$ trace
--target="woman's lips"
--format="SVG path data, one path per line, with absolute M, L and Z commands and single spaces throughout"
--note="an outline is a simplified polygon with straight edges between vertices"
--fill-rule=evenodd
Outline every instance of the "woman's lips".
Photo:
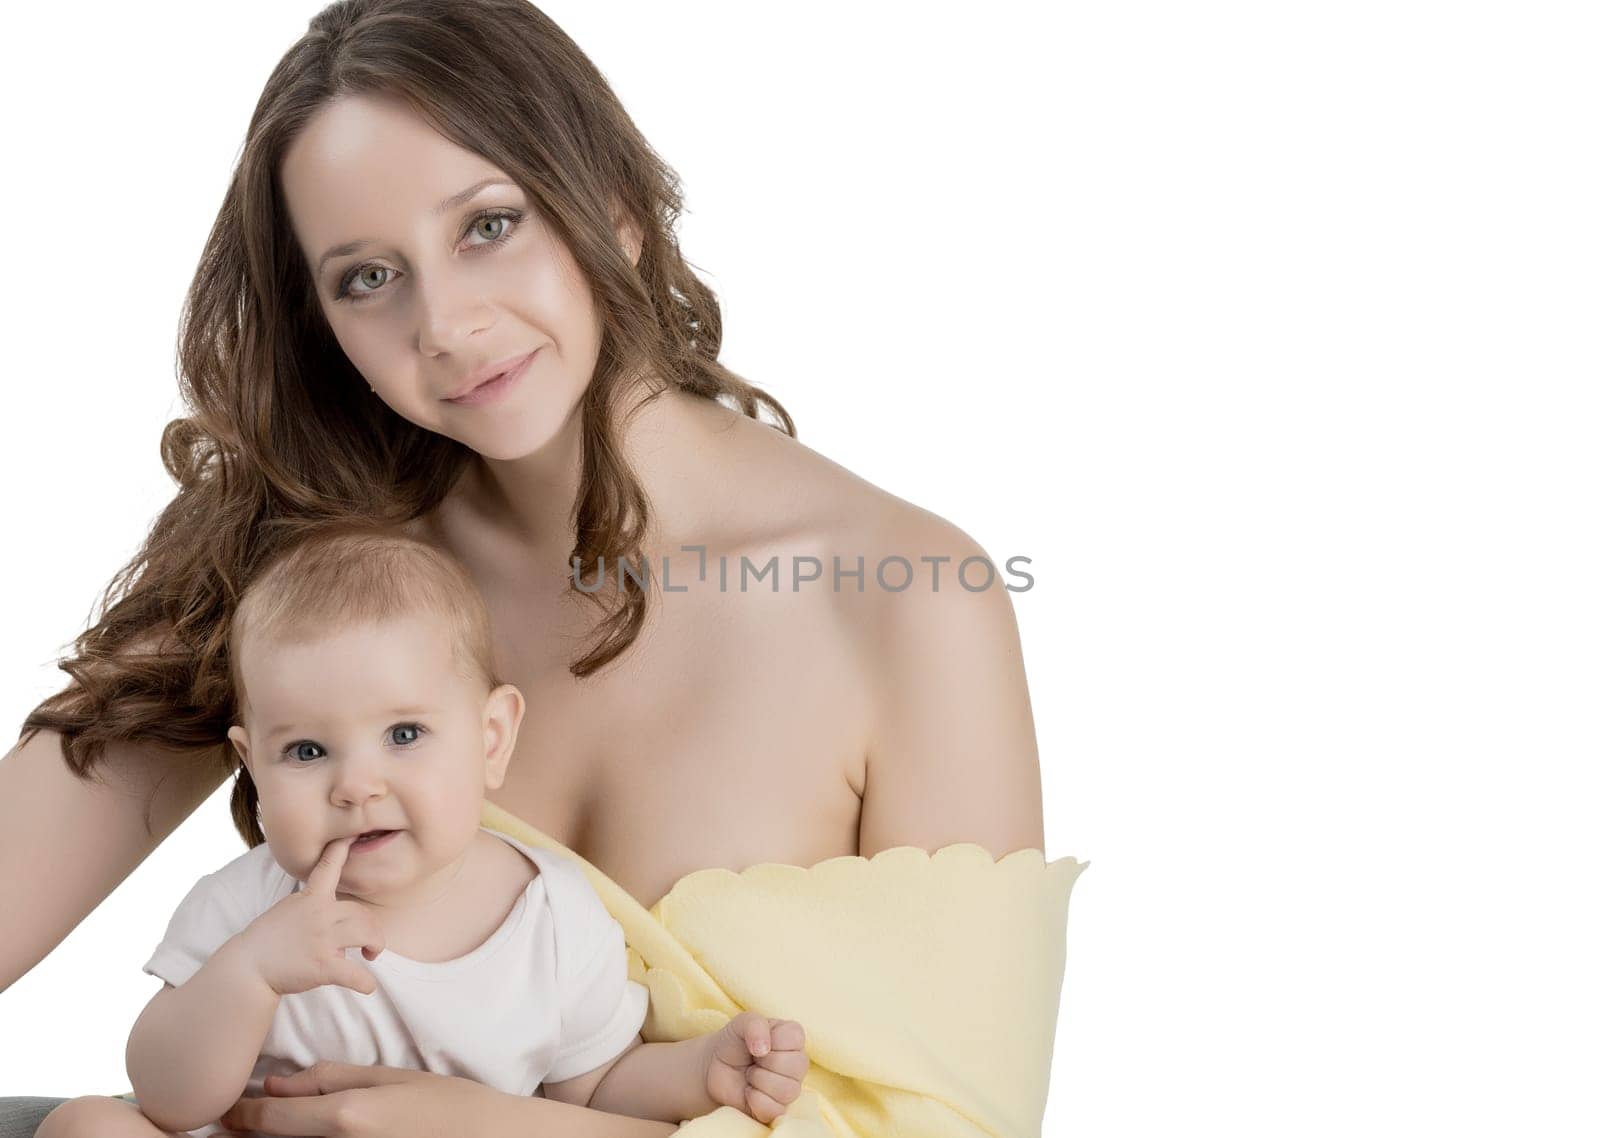
M 444 400 L 457 405 L 475 406 L 493 401 L 513 386 L 527 369 L 539 349 L 536 349 L 504 373 L 474 388 L 463 395 Z

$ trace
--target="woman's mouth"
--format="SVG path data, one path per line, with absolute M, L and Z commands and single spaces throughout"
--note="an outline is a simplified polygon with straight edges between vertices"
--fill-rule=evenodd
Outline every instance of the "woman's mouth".
M 455 405 L 477 406 L 493 401 L 513 386 L 526 371 L 538 350 L 538 348 L 506 371 L 459 396 L 444 400 Z

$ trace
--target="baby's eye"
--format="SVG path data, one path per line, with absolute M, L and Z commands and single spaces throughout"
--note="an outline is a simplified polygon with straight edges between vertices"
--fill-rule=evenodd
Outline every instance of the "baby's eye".
M 287 746 L 284 753 L 293 759 L 301 761 L 310 761 L 323 756 L 319 754 L 306 754 L 303 749 L 308 747 L 320 753 L 321 749 L 319 745 L 308 741 L 301 741 Z
M 418 724 L 401 724 L 391 728 L 391 738 L 396 742 L 403 745 L 415 742 L 419 739 L 424 729 Z

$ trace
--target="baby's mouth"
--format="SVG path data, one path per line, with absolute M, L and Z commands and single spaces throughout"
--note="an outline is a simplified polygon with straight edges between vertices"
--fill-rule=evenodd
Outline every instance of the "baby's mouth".
M 392 830 L 375 830 L 362 833 L 356 840 L 354 844 L 359 845 L 371 842 L 395 832 Z

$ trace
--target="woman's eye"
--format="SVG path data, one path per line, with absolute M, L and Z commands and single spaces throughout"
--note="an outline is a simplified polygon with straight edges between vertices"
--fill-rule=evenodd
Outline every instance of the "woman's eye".
M 423 731 L 420 725 L 414 724 L 401 724 L 391 728 L 391 738 L 396 742 L 403 745 L 415 742 L 419 739 Z
M 396 271 L 386 266 L 373 264 L 357 266 L 341 280 L 336 290 L 334 299 L 358 302 L 380 292 Z M 478 214 L 468 228 L 468 234 L 476 233 L 486 240 L 475 243 L 474 247 L 481 248 L 503 244 L 524 216 L 520 210 L 501 209 Z M 487 233 L 481 227 L 492 227 L 492 233 Z M 369 279 L 383 273 L 380 279 Z
M 359 300 L 380 290 L 394 271 L 386 266 L 376 265 L 360 266 L 350 273 L 340 284 L 335 296 L 335 300 Z M 370 279 L 377 274 L 385 274 L 381 279 L 375 280 Z M 370 287 L 352 288 L 357 284 Z
M 492 242 L 499 239 L 503 235 L 505 223 L 508 219 L 504 215 L 482 216 L 474 222 L 475 230 L 478 225 L 499 223 L 500 227 L 492 234 L 485 233 L 478 229 L 480 236 L 484 236 Z

